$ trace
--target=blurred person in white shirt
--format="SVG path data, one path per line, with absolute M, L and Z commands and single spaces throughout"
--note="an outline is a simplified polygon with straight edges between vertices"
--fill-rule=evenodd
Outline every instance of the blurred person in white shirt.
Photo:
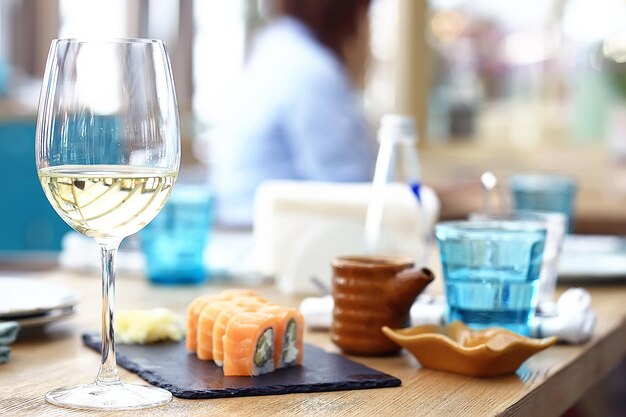
M 355 39 L 362 35 L 362 28 L 367 19 L 369 0 L 275 0 L 271 2 L 274 13 L 268 25 L 256 37 L 240 83 L 240 91 L 235 96 L 227 118 L 217 125 L 216 132 L 221 158 L 215 162 L 212 182 L 217 195 L 217 218 L 224 225 L 248 226 L 252 221 L 254 195 L 257 187 L 265 180 L 281 179 L 348 182 L 371 181 L 375 160 L 375 146 L 370 136 L 358 97 L 357 78 L 351 75 L 349 61 L 354 51 Z

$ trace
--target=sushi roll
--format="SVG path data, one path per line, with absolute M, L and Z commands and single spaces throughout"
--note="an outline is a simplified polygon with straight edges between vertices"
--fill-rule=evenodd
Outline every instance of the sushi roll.
M 297 309 L 275 305 L 267 305 L 260 308 L 259 312 L 273 315 L 277 317 L 279 321 L 275 336 L 275 345 L 274 360 L 276 368 L 288 367 L 302 363 L 303 351 L 303 338 L 304 320 L 302 315 Z
M 205 360 L 209 360 L 213 359 L 212 351 L 213 347 L 212 339 L 213 333 L 213 328 L 218 315 L 227 308 L 233 306 L 230 301 L 219 300 L 210 302 L 203 308 L 199 316 L 197 324 L 197 333 L 196 352 L 198 359 Z
M 279 322 L 279 317 L 269 314 L 254 312 L 241 312 L 235 314 L 229 319 L 223 339 L 224 353 L 224 364 L 223 371 L 225 376 L 254 376 L 275 371 L 274 356 L 275 347 L 274 342 Z
M 197 348 L 197 328 L 198 318 L 201 311 L 210 301 L 218 300 L 218 295 L 204 295 L 199 297 L 198 297 L 192 301 L 187 310 L 187 331 L 186 346 L 189 351 L 195 353 Z
M 228 322 L 232 316 L 239 312 L 252 311 L 257 311 L 262 305 L 266 305 L 268 303 L 262 299 L 256 299 L 252 297 L 235 297 L 230 301 L 231 305 L 220 312 L 216 318 L 213 328 L 212 343 L 212 358 L 217 366 L 222 366 L 224 356 L 223 337 L 225 333 Z
M 197 357 L 202 360 L 209 360 L 213 359 L 213 329 L 217 318 L 221 312 L 232 306 L 239 305 L 253 305 L 266 303 L 267 301 L 261 297 L 254 295 L 250 295 L 240 296 L 236 295 L 227 300 L 213 300 L 208 302 L 206 306 L 202 309 L 197 321 L 197 328 L 196 333 L 197 335 L 196 350 Z
M 203 295 L 198 297 L 192 301 L 187 310 L 187 336 L 186 343 L 187 349 L 191 352 L 196 352 L 197 344 L 197 331 L 198 317 L 205 306 L 212 301 L 223 300 L 227 300 L 239 296 L 257 296 L 254 291 L 247 289 L 229 289 L 215 295 Z

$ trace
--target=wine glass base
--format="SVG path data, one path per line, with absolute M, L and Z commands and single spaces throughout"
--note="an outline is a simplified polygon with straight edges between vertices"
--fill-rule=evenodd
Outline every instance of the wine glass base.
M 79 409 L 112 410 L 137 409 L 159 406 L 170 401 L 172 397 L 171 393 L 163 389 L 151 386 L 143 385 L 134 385 L 121 383 L 111 384 L 101 384 L 95 383 L 56 389 L 46 393 L 46 400 L 53 405 L 69 408 Z

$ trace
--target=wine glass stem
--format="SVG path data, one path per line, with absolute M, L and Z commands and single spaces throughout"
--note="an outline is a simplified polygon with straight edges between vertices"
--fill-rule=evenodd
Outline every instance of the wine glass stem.
M 114 332 L 114 314 L 115 292 L 115 261 L 120 241 L 108 241 L 97 241 L 100 245 L 102 260 L 102 345 L 101 350 L 102 354 L 100 367 L 96 381 L 97 384 L 101 384 L 108 385 L 121 383 L 117 368 L 116 362 Z

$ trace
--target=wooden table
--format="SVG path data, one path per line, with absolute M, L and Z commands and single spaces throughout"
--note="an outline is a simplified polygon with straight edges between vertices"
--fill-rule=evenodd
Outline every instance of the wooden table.
M 370 390 L 206 400 L 184 400 L 176 398 L 165 406 L 148 410 L 119 412 L 114 415 L 151 416 L 392 416 L 396 417 L 414 415 L 426 416 L 559 415 L 570 407 L 591 387 L 621 362 L 626 353 L 626 286 L 603 286 L 591 289 L 594 307 L 598 314 L 598 323 L 593 340 L 582 346 L 554 346 L 528 360 L 515 375 L 490 379 L 476 379 L 424 369 L 408 354 L 390 358 L 352 358 L 355 360 L 398 377 L 402 380 L 402 387 Z M 25 332 L 13 348 L 11 362 L 0 367 L 0 416 L 54 416 L 111 415 L 103 412 L 74 411 L 55 407 L 44 402 L 44 393 L 52 388 L 89 382 L 95 377 L 99 362 L 99 355 L 81 345 L 81 332 L 97 329 L 99 324 L 99 278 L 95 275 L 79 275 L 61 271 L 36 274 L 42 281 L 57 282 L 74 288 L 81 296 L 80 311 L 71 319 L 51 325 L 42 333 Z M 118 281 L 117 302 L 118 310 L 164 306 L 183 312 L 189 301 L 199 293 L 218 291 L 219 287 L 151 287 L 139 278 L 121 277 Z M 326 332 L 309 332 L 304 336 L 307 341 L 335 352 Z M 297 305 L 299 299 L 278 296 L 271 286 L 258 291 L 272 300 L 286 304 Z M 135 375 L 121 369 L 122 378 L 128 382 L 143 382 Z

